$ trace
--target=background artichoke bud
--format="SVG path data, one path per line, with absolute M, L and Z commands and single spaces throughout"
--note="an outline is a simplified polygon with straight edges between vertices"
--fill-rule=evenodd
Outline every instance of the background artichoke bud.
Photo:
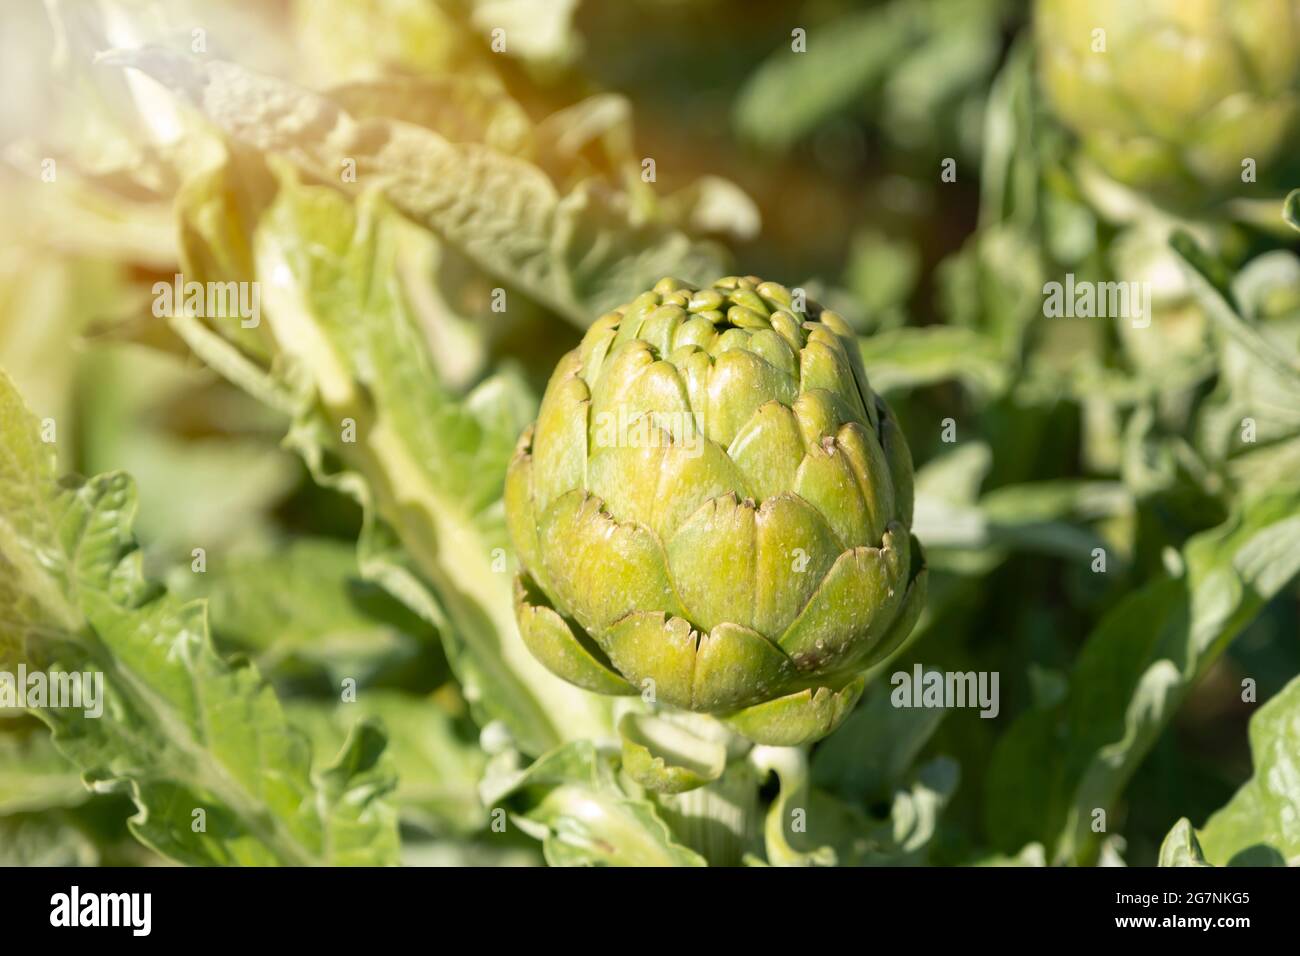
M 516 611 L 523 637 L 533 654 L 560 677 L 597 693 L 652 695 L 656 703 L 719 716 L 737 731 L 764 744 L 795 745 L 830 733 L 862 692 L 861 672 L 899 646 L 914 625 L 925 597 L 921 546 L 912 535 L 912 461 L 892 411 L 868 385 L 853 335 L 842 317 L 808 302 L 803 309 L 787 288 L 752 276 L 726 278 L 699 290 L 671 278 L 593 323 L 579 347 L 561 359 L 546 389 L 537 422 L 522 436 L 507 477 L 506 506 L 510 532 L 524 568 L 516 587 Z
M 1300 2 L 1293 0 L 1037 0 L 1035 26 L 1041 78 L 1057 115 L 1081 138 L 1085 150 L 1113 177 L 1177 205 L 1195 205 L 1252 189 L 1242 181 L 1243 160 L 1254 159 L 1261 184 L 1269 166 L 1282 159 L 1300 118 Z

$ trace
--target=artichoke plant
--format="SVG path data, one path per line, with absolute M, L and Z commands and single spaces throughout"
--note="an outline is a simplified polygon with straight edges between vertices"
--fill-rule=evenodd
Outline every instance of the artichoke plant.
M 1113 177 L 1176 204 L 1194 205 L 1242 191 L 1242 162 L 1253 158 L 1261 174 L 1283 154 L 1300 117 L 1300 0 L 1037 0 L 1036 33 L 1042 82 L 1058 116 L 1079 136 L 1087 153 Z
M 556 675 L 602 694 L 640 694 L 658 704 L 718 716 L 739 734 L 761 743 L 793 746 L 828 734 L 851 709 L 863 687 L 861 672 L 902 645 L 923 604 L 925 576 L 921 548 L 910 532 L 913 492 L 911 454 L 892 411 L 869 386 L 852 333 L 843 318 L 771 282 L 750 276 L 725 278 L 703 289 L 670 278 L 598 320 L 552 373 L 536 423 L 523 434 L 509 469 L 505 498 L 509 526 L 523 569 L 516 582 L 516 612 L 523 638 L 532 653 Z

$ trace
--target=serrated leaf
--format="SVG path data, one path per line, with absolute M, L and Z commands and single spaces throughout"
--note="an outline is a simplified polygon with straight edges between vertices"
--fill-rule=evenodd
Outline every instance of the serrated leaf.
M 504 720 L 518 747 L 540 754 L 567 736 L 597 735 L 609 723 L 605 703 L 557 679 L 533 659 L 519 639 L 513 617 L 501 497 L 506 462 L 533 406 L 506 377 L 491 378 L 460 402 L 441 387 L 407 307 L 393 262 L 403 225 L 375 193 L 366 194 L 355 210 L 345 197 L 329 188 L 301 186 L 286 171 L 277 200 L 265 214 L 256 239 L 258 275 L 266 277 L 266 317 L 282 360 L 304 392 L 289 444 L 303 455 L 316 478 L 358 498 L 367 512 L 359 551 L 362 573 L 379 582 L 440 628 L 467 697 L 483 721 Z M 323 456 L 337 454 L 348 470 L 332 473 Z
M 230 555 L 198 575 L 185 566 L 168 578 L 175 592 L 189 598 L 203 597 L 207 602 L 213 629 L 222 646 L 248 654 L 271 678 L 326 674 L 336 687 L 346 677 L 365 685 L 384 669 L 392 669 L 414 659 L 437 639 L 427 624 L 377 586 L 362 579 L 354 547 L 340 540 L 302 537 L 282 547 L 259 552 Z
M 404 825 L 441 836 L 467 836 L 485 829 L 489 819 L 479 800 L 477 788 L 487 759 L 475 740 L 458 731 L 450 716 L 431 699 L 394 691 L 366 690 L 352 703 L 328 706 L 315 702 L 303 702 L 289 707 L 290 720 L 309 734 L 319 757 L 336 752 L 349 730 L 363 719 L 380 720 L 389 735 L 388 757 L 398 780 L 393 797 Z
M 137 68 L 194 101 L 229 137 L 261 151 L 283 155 L 301 169 L 327 182 L 339 182 L 339 170 L 354 163 L 359 184 L 379 183 L 390 202 L 406 216 L 430 229 L 490 274 L 519 289 L 583 327 L 667 274 L 704 283 L 724 272 L 718 251 L 663 225 L 641 221 L 625 195 L 588 181 L 562 196 L 538 167 L 478 144 L 452 144 L 430 129 L 385 119 L 356 120 L 330 99 L 220 60 L 197 61 L 159 48 L 115 52 L 104 61 Z
M 231 667 L 213 651 L 202 603 L 182 603 L 145 580 L 130 529 L 136 506 L 134 488 L 128 477 L 113 473 L 82 483 L 54 483 L 52 455 L 7 377 L 0 373 L 0 562 L 3 566 L 0 638 L 30 668 L 103 675 L 102 717 L 86 716 L 84 709 L 42 708 L 34 713 L 52 729 L 56 743 L 95 790 L 126 790 L 139 808 L 130 826 L 141 841 L 178 861 L 196 864 L 380 864 L 397 860 L 396 816 L 384 798 L 392 780 L 381 758 L 383 735 L 373 728 L 361 729 L 350 738 L 335 765 L 313 774 L 307 740 L 290 729 L 272 690 L 252 667 Z
M 275 203 L 263 211 L 255 240 L 257 273 L 265 289 L 263 325 L 277 354 L 274 371 L 265 371 L 204 324 L 180 314 L 171 323 L 196 353 L 222 374 L 294 419 L 285 444 L 301 455 L 317 481 L 358 500 L 365 517 L 356 555 L 363 578 L 374 580 L 440 631 L 447 654 L 480 722 L 503 721 L 517 746 L 538 755 L 568 736 L 597 736 L 609 728 L 605 703 L 553 677 L 527 653 L 514 624 L 500 494 L 506 465 L 518 433 L 535 412 L 532 397 L 515 377 L 501 373 L 480 383 L 469 395 L 457 400 L 438 379 L 429 349 L 409 310 L 406 281 L 397 265 L 405 240 L 426 237 L 392 213 L 379 195 L 369 192 L 355 208 L 343 195 L 325 187 L 300 185 L 287 164 L 277 161 L 282 183 Z

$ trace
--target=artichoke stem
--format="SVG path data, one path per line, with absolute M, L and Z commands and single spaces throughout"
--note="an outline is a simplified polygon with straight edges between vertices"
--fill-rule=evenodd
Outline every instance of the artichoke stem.
M 662 817 L 682 844 L 704 856 L 712 866 L 736 866 L 742 864 L 745 853 L 760 850 L 762 820 L 758 798 L 758 779 L 745 759 L 730 764 L 719 779 L 703 786 L 680 794 L 656 796 Z

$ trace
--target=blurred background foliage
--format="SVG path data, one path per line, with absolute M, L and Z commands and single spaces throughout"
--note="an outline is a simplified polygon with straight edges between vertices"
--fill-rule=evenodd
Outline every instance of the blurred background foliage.
M 380 409 L 434 420 L 425 448 L 434 482 L 454 482 L 492 543 L 501 464 L 555 364 L 594 316 L 663 273 L 706 279 L 738 270 L 802 287 L 854 323 L 870 378 L 898 412 L 918 465 L 917 531 L 933 568 L 930 601 L 914 639 L 892 666 L 1000 672 L 1001 716 L 989 721 L 963 710 L 892 726 L 876 695 L 813 755 L 812 783 L 863 815 L 889 818 L 889 796 L 911 767 L 952 761 L 933 835 L 885 862 L 1155 862 L 1164 836 L 1182 816 L 1200 828 L 1253 774 L 1246 723 L 1300 672 L 1300 600 L 1289 573 L 1194 650 L 1195 587 L 1231 549 L 1232 530 L 1293 516 L 1300 479 L 1300 268 L 1281 204 L 1288 184 L 1261 184 L 1252 208 L 1171 209 L 1093 167 L 1039 85 L 1030 4 L 1016 0 L 626 0 L 17 1 L 0 13 L 0 216 L 0 360 L 38 417 L 57 421 L 62 469 L 88 475 L 121 468 L 136 479 L 141 505 L 135 527 L 150 573 L 183 597 L 206 597 L 218 651 L 254 661 L 326 761 L 364 710 L 387 725 L 406 863 L 538 863 L 535 843 L 491 834 L 479 782 L 500 746 L 466 681 L 476 651 L 458 647 L 457 622 L 398 599 L 374 566 L 406 541 L 402 521 L 332 477 L 359 466 L 308 432 L 311 420 L 238 362 L 276 376 L 293 350 L 276 331 L 187 328 L 154 315 L 154 282 L 258 277 L 252 230 L 281 242 L 292 270 L 334 241 L 316 194 L 346 156 L 310 132 L 247 128 L 185 105 L 143 74 L 185 89 L 170 63 L 96 56 L 153 43 L 315 90 L 353 117 L 415 129 L 464 151 L 412 173 L 363 156 L 361 173 L 393 181 L 375 221 L 424 365 L 398 372 L 379 344 L 347 338 L 373 305 L 331 288 L 356 379 Z M 34 718 L 0 716 L 0 862 L 157 863 L 127 832 L 128 798 L 88 793 Z M 563 199 L 543 223 L 537 249 L 574 235 L 578 251 L 555 267 L 509 247 L 525 230 L 508 218 L 492 240 L 448 218 L 438 188 L 519 210 L 491 191 L 512 177 Z M 1152 281 L 1155 319 L 1142 330 L 1122 320 L 1045 318 L 1042 286 L 1064 277 Z M 512 174 L 457 179 L 471 147 L 519 161 Z M 1148 664 L 1168 658 L 1183 668 L 1166 693 L 1143 697 Z M 1081 834 L 1071 814 L 1095 806 L 1109 810 L 1107 834 Z M 360 711 L 334 702 L 344 676 L 367 688 Z M 1295 531 L 1268 560 L 1295 571 Z M 867 753 L 852 741 L 896 739 L 897 753 Z M 208 573 L 191 574 L 194 547 L 204 548 Z M 1258 702 L 1242 702 L 1242 679 L 1258 682 Z M 806 53 L 791 53 L 794 29 L 806 31 Z M 1242 419 L 1254 419 L 1258 440 L 1242 441 Z

